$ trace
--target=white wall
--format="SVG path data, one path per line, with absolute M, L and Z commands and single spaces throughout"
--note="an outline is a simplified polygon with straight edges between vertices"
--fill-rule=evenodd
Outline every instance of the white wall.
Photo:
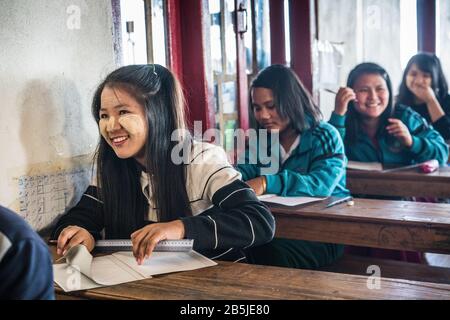
M 84 173 L 80 176 L 75 173 L 58 182 L 53 189 L 38 190 L 21 185 L 26 177 L 45 177 L 86 165 L 96 145 L 98 137 L 97 127 L 90 114 L 90 105 L 93 92 L 102 77 L 115 68 L 112 29 L 112 12 L 110 0 L 0 0 L 0 139 L 2 146 L 0 160 L 0 204 L 16 211 L 26 218 L 35 229 L 41 229 L 50 224 L 61 211 L 60 197 L 65 196 L 64 207 L 72 204 L 88 181 Z M 40 213 L 32 211 L 32 207 L 42 206 Z M 30 210 L 26 211 L 25 200 L 29 201 Z
M 385 68 L 389 74 L 392 82 L 394 92 L 397 92 L 402 76 L 400 49 L 400 0 L 319 0 L 318 4 L 319 34 L 319 39 L 343 44 L 344 51 L 339 82 L 334 89 L 336 92 L 339 86 L 345 86 L 347 77 L 352 68 L 362 62 L 376 62 Z M 327 121 L 334 107 L 334 95 L 321 90 L 320 95 L 320 107 Z
M 450 1 L 446 0 L 438 0 L 440 11 L 439 22 L 439 29 L 440 33 L 438 34 L 440 47 L 437 53 L 441 61 L 445 76 L 447 81 L 450 86 Z

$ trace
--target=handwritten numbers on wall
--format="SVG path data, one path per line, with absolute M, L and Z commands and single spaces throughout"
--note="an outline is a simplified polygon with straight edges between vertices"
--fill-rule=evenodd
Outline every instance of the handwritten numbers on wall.
M 40 229 L 51 224 L 56 217 L 64 213 L 67 207 L 73 205 L 73 201 L 76 196 L 83 192 L 89 182 L 90 170 L 87 168 L 68 171 L 64 171 L 52 174 L 31 176 L 21 176 L 18 181 L 20 210 L 19 211 L 20 215 L 32 225 L 35 229 Z

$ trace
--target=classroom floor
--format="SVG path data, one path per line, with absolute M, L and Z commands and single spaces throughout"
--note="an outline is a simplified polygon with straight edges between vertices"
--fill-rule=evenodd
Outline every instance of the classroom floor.
M 450 255 L 438 254 L 430 253 L 426 253 L 425 256 L 427 261 L 429 265 L 443 267 L 449 267 L 450 269 Z

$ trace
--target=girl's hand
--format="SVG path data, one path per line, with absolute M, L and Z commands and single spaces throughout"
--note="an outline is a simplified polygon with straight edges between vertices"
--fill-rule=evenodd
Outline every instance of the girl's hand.
M 60 234 L 57 241 L 57 255 L 63 255 L 71 248 L 79 244 L 82 244 L 86 246 L 89 252 L 92 251 L 95 246 L 95 240 L 93 236 L 85 229 L 81 227 L 77 226 L 69 226 L 65 228 Z
M 139 265 L 143 264 L 144 259 L 147 259 L 152 253 L 157 243 L 163 240 L 176 240 L 183 239 L 185 234 L 185 230 L 183 222 L 180 220 L 174 220 L 174 221 L 162 223 L 156 223 L 148 225 L 138 230 L 131 234 L 131 239 L 133 247 L 133 253 Z
M 245 181 L 254 191 L 257 196 L 264 194 L 265 190 L 264 185 L 265 185 L 263 179 L 265 179 L 265 177 L 264 176 L 260 176 L 256 178 L 255 178 Z
M 335 107 L 334 112 L 337 114 L 342 116 L 346 114 L 348 109 L 348 103 L 352 100 L 356 100 L 356 96 L 354 91 L 350 88 L 346 87 L 341 87 L 338 91 L 336 95 L 335 102 Z
M 426 86 L 421 84 L 418 84 L 414 83 L 411 88 L 412 93 L 416 96 L 418 100 L 422 101 L 427 104 L 428 104 L 436 100 L 436 98 L 435 94 L 433 90 L 430 86 Z
M 399 140 L 401 144 L 409 148 L 412 146 L 413 142 L 412 137 L 408 129 L 404 123 L 401 120 L 397 119 L 390 118 L 387 120 L 391 123 L 386 127 L 387 132 L 394 137 Z

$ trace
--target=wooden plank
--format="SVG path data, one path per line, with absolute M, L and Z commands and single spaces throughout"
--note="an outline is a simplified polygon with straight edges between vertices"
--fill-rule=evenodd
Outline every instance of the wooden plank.
M 136 299 L 167 300 L 178 299 L 182 300 L 221 299 L 429 299 L 450 300 L 450 285 L 381 278 L 380 289 L 368 289 L 366 276 L 351 275 L 317 271 L 283 268 L 251 265 L 239 263 L 220 262 L 218 266 L 197 270 L 158 276 L 150 279 L 114 286 L 70 293 L 65 293 L 57 286 L 56 291 L 58 297 L 69 295 L 75 297 L 93 299 Z
M 352 206 L 345 203 L 328 208 L 326 206 L 331 199 L 313 203 L 308 205 L 294 207 L 270 205 L 270 209 L 274 213 L 296 215 L 317 218 L 328 218 L 334 220 L 389 223 L 397 223 L 402 225 L 421 226 L 425 223 L 431 227 L 437 227 L 450 228 L 450 205 L 438 203 L 426 203 L 407 201 L 397 201 L 356 198 Z
M 446 284 L 450 284 L 450 268 L 431 266 L 425 264 L 411 263 L 386 259 L 367 257 L 345 254 L 343 257 L 332 265 L 320 268 L 321 271 L 325 271 L 339 273 L 346 273 L 350 274 L 363 275 L 367 276 L 371 274 L 367 272 L 369 266 L 378 266 L 380 269 L 380 277 L 387 278 L 404 279 L 423 282 L 429 282 Z
M 355 199 L 353 207 L 343 204 L 326 209 L 327 202 L 322 202 L 302 207 L 295 208 L 291 207 L 271 206 L 271 211 L 275 215 L 277 227 L 276 232 L 277 237 L 345 244 L 350 245 L 392 249 L 442 253 L 450 253 L 450 204 L 423 203 L 402 201 L 372 200 L 366 199 Z
M 420 197 L 427 197 L 450 198 L 450 167 L 441 167 L 438 171 L 428 174 L 421 173 L 416 169 L 382 173 L 384 172 L 376 172 L 353 170 L 347 170 L 347 186 L 353 194 L 378 195 L 381 196 Z

